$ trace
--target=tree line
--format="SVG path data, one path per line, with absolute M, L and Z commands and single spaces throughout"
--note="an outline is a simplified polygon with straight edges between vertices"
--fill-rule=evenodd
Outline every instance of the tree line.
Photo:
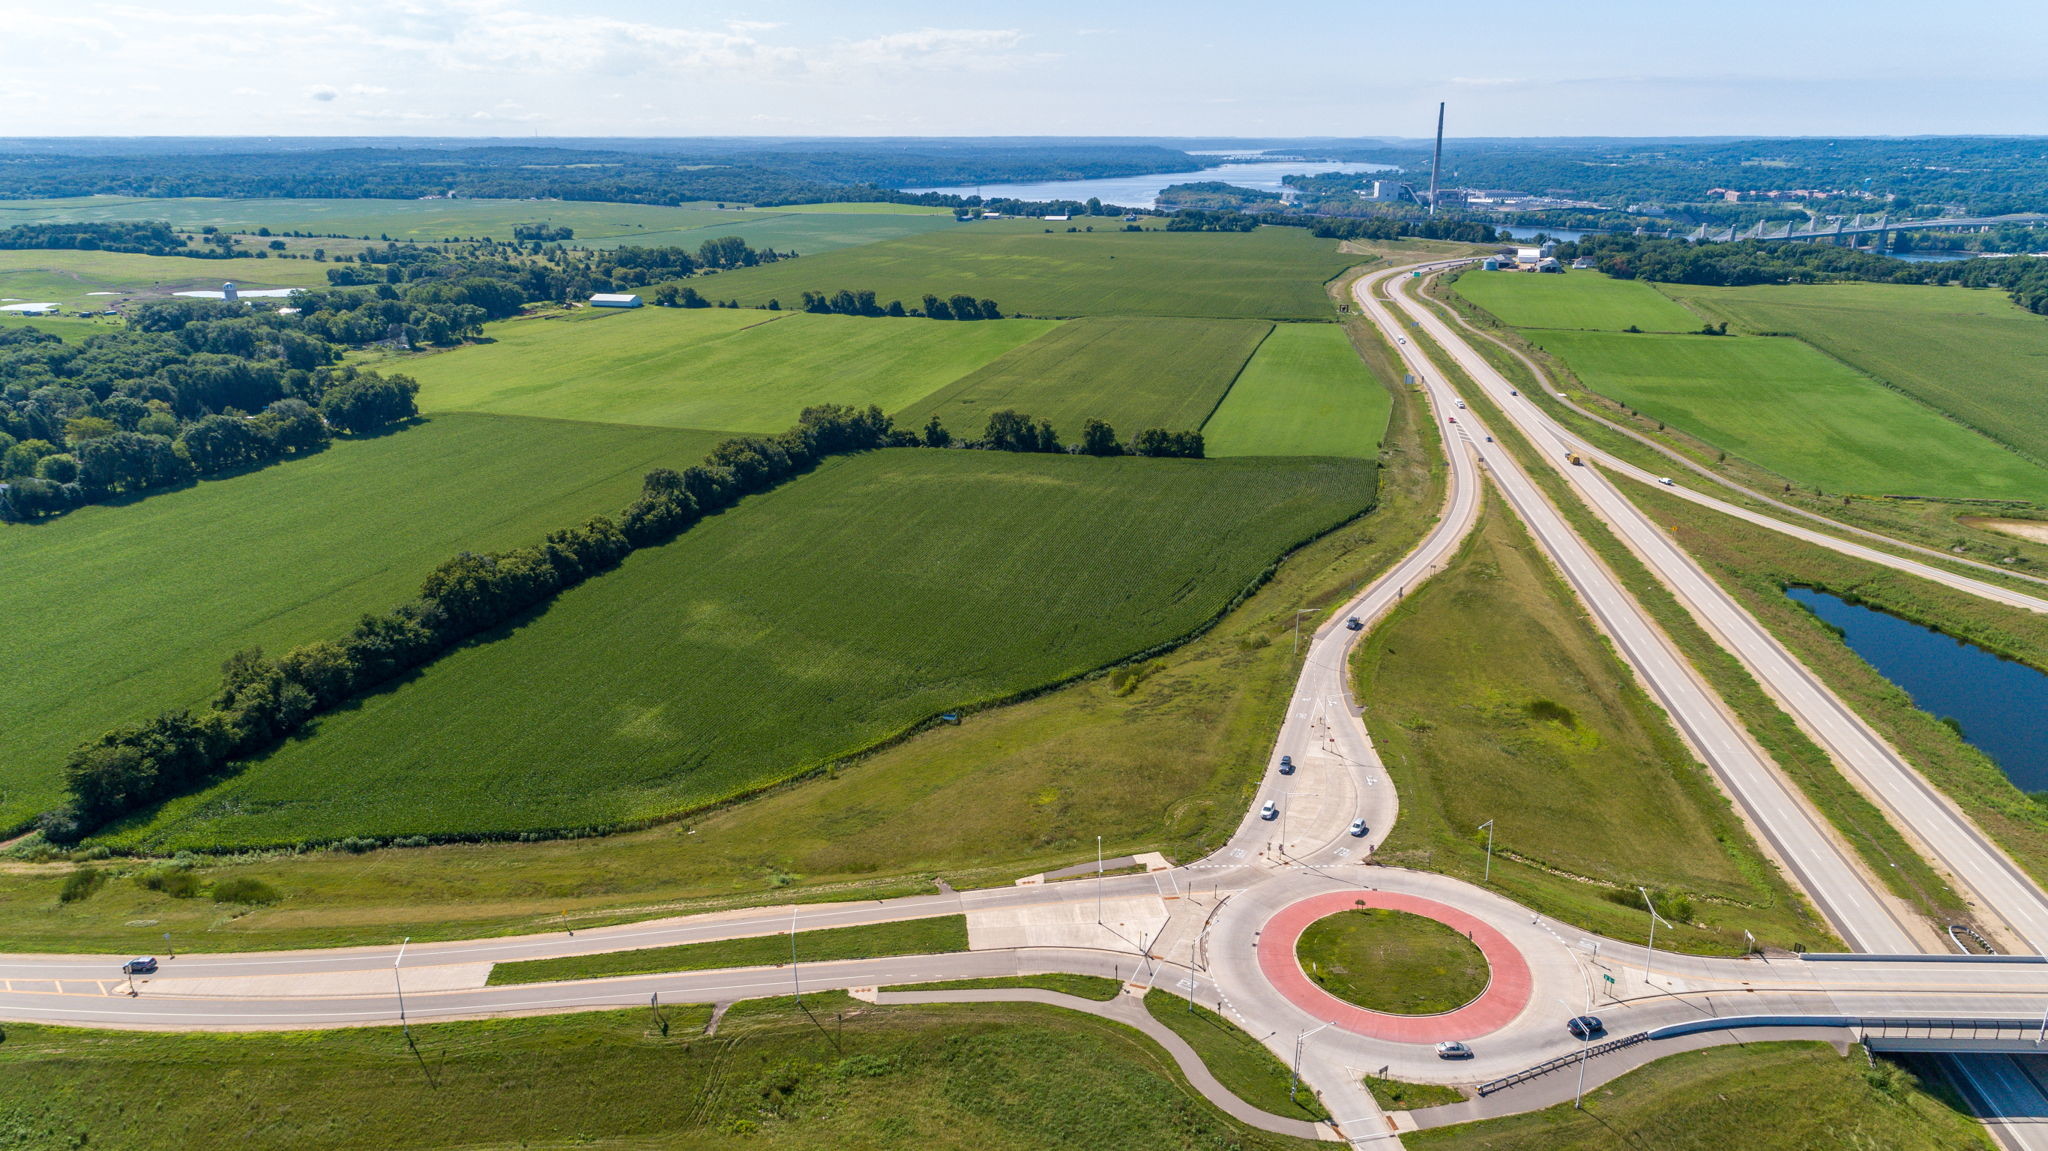
M 223 251 L 211 252 L 187 248 L 184 238 L 163 221 L 113 221 L 107 222 L 51 223 L 28 224 L 0 227 L 0 250 L 75 250 L 158 255 L 180 255 L 207 258 L 233 255 Z
M 65 846 L 116 820 L 206 785 L 236 760 L 252 755 L 299 730 L 311 719 L 427 663 L 465 641 L 513 620 L 592 577 L 615 568 L 634 550 L 667 542 L 705 518 L 805 473 L 829 457 L 889 447 L 964 447 L 1023 452 L 1202 457 L 1201 434 L 1148 428 L 1123 445 L 1106 422 L 1089 419 L 1079 445 L 1063 449 L 1049 423 L 1008 409 L 992 414 L 980 441 L 956 442 L 933 416 L 922 434 L 900 428 L 876 406 L 823 405 L 805 409 L 794 426 L 774 436 L 738 436 L 723 440 L 700 463 L 679 470 L 658 468 L 645 475 L 641 494 L 616 518 L 600 515 L 527 546 L 493 553 L 461 552 L 429 571 L 417 595 L 381 613 L 365 615 L 340 638 L 305 643 L 273 658 L 255 648 L 234 653 L 223 664 L 219 689 L 205 708 L 167 711 L 143 723 L 115 728 L 73 750 L 62 769 L 69 801 L 39 817 L 36 824 L 49 841 Z

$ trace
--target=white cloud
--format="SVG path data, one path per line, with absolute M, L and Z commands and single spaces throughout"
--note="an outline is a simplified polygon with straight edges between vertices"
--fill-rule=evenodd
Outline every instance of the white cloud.
M 885 34 L 849 43 L 832 55 L 839 64 L 904 67 L 931 66 L 981 68 L 1005 66 L 1027 59 L 1016 52 L 1024 37 L 1017 29 L 926 29 Z
M 328 85 L 314 85 L 307 90 L 307 96 L 311 99 L 323 102 L 331 102 L 336 100 L 340 94 L 336 88 Z

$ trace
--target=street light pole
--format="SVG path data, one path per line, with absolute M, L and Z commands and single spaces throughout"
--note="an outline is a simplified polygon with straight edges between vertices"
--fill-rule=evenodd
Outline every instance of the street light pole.
M 1293 653 L 1299 655 L 1299 625 L 1300 617 L 1305 614 L 1312 614 L 1319 609 L 1303 608 L 1295 611 L 1293 619 L 1294 634 Z
M 1643 898 L 1650 917 L 1648 941 L 1648 954 L 1645 967 L 1645 981 L 1647 985 L 1651 980 L 1651 965 L 1654 959 L 1654 939 L 1655 927 L 1661 918 L 1656 911 L 1652 900 L 1644 887 L 1638 884 L 1638 889 Z
M 1097 923 L 1100 927 L 1103 923 L 1103 886 L 1105 877 L 1104 873 L 1103 850 L 1103 837 L 1098 833 L 1098 912 Z
M 395 988 L 402 1029 L 409 1047 L 413 1043 L 405 1010 L 400 973 L 404 949 L 409 943 L 409 937 L 405 937 L 395 958 L 393 967 Z
M 793 902 L 791 916 L 791 949 L 792 957 L 791 964 L 794 995 L 797 1002 L 801 1005 L 801 997 L 800 974 L 798 966 L 797 929 L 797 907 Z
M 1334 1020 L 1304 1033 L 1298 1031 L 1290 1087 L 1290 1103 L 1294 1102 L 1297 1097 L 1299 1083 L 1301 1058 L 1306 1039 L 1326 1028 L 1336 1025 Z
M 1487 832 L 1487 840 L 1486 857 L 1483 882 L 1490 883 L 1490 866 L 1494 840 L 1494 820 L 1490 819 L 1478 828 Z

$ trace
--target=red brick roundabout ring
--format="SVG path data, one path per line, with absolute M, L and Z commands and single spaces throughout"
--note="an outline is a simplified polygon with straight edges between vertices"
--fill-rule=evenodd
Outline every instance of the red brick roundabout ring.
M 1469 1040 L 1500 1029 L 1521 1013 L 1532 997 L 1533 979 L 1527 962 L 1504 935 L 1476 917 L 1443 904 L 1407 895 L 1378 891 L 1337 891 L 1307 898 L 1281 909 L 1264 925 L 1259 941 L 1259 964 L 1262 974 L 1287 1000 L 1319 1019 L 1333 1021 L 1340 1028 L 1375 1039 L 1416 1044 L 1450 1040 Z M 1302 969 L 1296 955 L 1297 941 L 1308 926 L 1316 920 L 1360 906 L 1413 913 L 1439 922 L 1470 936 L 1491 967 L 1489 984 L 1476 1000 L 1449 1012 L 1424 1016 L 1397 1015 L 1367 1010 L 1339 999 L 1316 985 Z

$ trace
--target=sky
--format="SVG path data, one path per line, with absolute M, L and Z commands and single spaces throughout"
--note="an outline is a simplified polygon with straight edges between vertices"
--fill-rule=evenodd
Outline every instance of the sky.
M 94 3 L 0 0 L 0 135 L 843 136 L 885 135 L 1428 136 L 1438 100 L 1450 103 L 1449 136 L 2048 134 L 2048 81 L 2038 53 L 2048 38 L 2048 5 L 2036 0 L 1965 0 L 1937 5 L 1881 0 L 1717 0 L 1708 6 L 1590 0 L 1554 7 L 1488 0 L 1272 5 L 1185 0 L 1174 5 L 995 5 L 803 0 L 747 6 L 672 0 L 192 0 Z

